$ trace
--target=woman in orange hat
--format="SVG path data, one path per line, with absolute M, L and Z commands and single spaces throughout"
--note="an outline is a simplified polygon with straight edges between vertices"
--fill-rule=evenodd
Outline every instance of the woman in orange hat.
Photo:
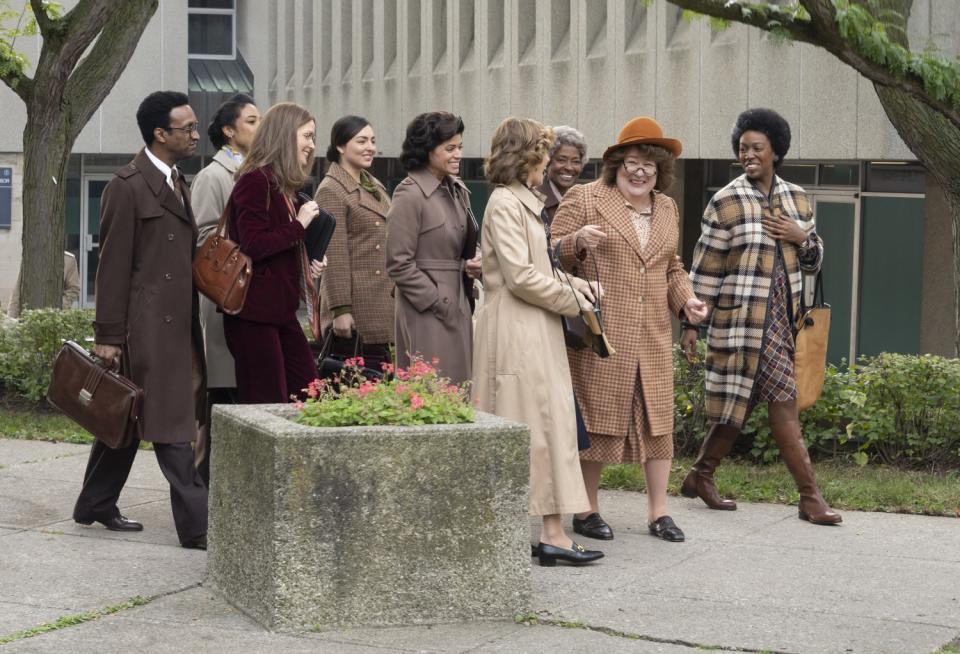
M 567 349 L 575 393 L 581 407 L 592 447 L 580 452 L 582 472 L 591 506 L 590 511 L 574 515 L 574 532 L 592 538 L 613 539 L 613 531 L 599 514 L 598 489 L 603 466 L 610 463 L 643 463 L 647 486 L 649 533 L 668 541 L 683 541 L 685 536 L 666 511 L 666 491 L 673 454 L 673 385 L 671 315 L 696 324 L 706 316 L 706 306 L 695 296 L 677 253 L 679 237 L 679 215 L 675 202 L 663 193 L 672 184 L 675 162 L 683 147 L 679 141 L 664 137 L 660 125 L 649 117 L 631 119 L 621 130 L 617 142 L 604 152 L 601 180 L 568 189 L 554 217 L 552 231 L 562 267 L 588 279 L 599 281 L 604 289 L 603 316 L 607 337 L 617 354 L 603 359 L 586 349 Z

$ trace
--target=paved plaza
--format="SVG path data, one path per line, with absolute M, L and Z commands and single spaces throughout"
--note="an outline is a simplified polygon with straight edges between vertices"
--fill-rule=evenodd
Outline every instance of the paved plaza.
M 602 545 L 608 556 L 592 568 L 533 568 L 534 601 L 527 623 L 509 621 L 350 630 L 296 635 L 268 633 L 205 587 L 206 552 L 180 548 L 173 526 L 167 487 L 151 452 L 140 452 L 120 501 L 123 513 L 144 523 L 144 532 L 130 534 L 77 525 L 69 518 L 86 462 L 87 446 L 0 439 L 0 637 L 96 610 L 107 615 L 0 645 L 0 651 L 69 653 L 152 652 L 344 652 L 518 652 L 691 653 L 705 649 L 744 652 L 929 654 L 960 636 L 960 519 L 846 511 L 840 528 L 814 527 L 797 519 L 795 507 L 742 503 L 735 513 L 709 511 L 698 501 L 670 497 L 670 511 L 688 535 L 685 544 L 666 543 L 648 536 L 644 522 L 645 496 L 627 492 L 603 493 L 604 516 L 616 530 L 616 541 Z

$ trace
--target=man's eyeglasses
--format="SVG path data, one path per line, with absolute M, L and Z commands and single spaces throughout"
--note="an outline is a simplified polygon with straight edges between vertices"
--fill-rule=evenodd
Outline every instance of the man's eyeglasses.
M 622 165 L 624 169 L 629 175 L 633 175 L 642 172 L 648 177 L 655 177 L 658 171 L 656 164 L 641 164 L 624 161 Z
M 200 122 L 195 122 L 182 127 L 165 127 L 164 129 L 169 132 L 176 131 L 181 131 L 189 135 L 195 132 L 199 133 L 200 126 Z

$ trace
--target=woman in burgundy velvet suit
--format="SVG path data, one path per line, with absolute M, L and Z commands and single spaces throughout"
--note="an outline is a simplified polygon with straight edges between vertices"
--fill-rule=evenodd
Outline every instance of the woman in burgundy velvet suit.
M 313 159 L 315 131 L 315 121 L 305 109 L 293 103 L 279 103 L 268 110 L 251 144 L 249 153 L 237 173 L 238 178 L 231 195 L 230 236 L 253 261 L 253 274 L 243 310 L 235 316 L 224 315 L 224 331 L 228 347 L 235 360 L 238 394 L 241 403 L 268 403 L 289 401 L 291 395 L 299 393 L 318 375 L 312 353 L 296 315 L 302 298 L 312 310 L 311 319 L 316 315 L 316 297 L 312 280 L 322 272 L 324 264 L 316 261 L 308 262 L 303 242 L 304 230 L 319 212 L 316 203 L 309 200 L 296 209 L 296 193 L 306 182 Z

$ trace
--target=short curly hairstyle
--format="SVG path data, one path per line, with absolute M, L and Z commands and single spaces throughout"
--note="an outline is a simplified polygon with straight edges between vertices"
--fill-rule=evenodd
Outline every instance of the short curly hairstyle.
M 484 174 L 490 183 L 508 185 L 516 181 L 526 185 L 531 170 L 540 165 L 551 149 L 555 141 L 554 130 L 532 119 L 509 117 L 500 123 L 492 136 L 490 153 L 484 163 Z
M 556 140 L 549 154 L 552 159 L 556 152 L 561 146 L 566 145 L 572 146 L 578 151 L 581 160 L 585 165 L 587 162 L 587 144 L 584 134 L 575 128 L 565 125 L 561 125 L 553 128 L 556 136 Z
M 779 170 L 789 150 L 791 142 L 791 132 L 789 124 L 779 113 L 770 109 L 760 108 L 753 108 L 742 112 L 738 117 L 733 127 L 731 138 L 732 149 L 735 157 L 739 157 L 739 150 L 740 140 L 743 134 L 748 131 L 757 131 L 763 133 L 770 141 L 772 149 L 777 156 L 773 166 Z
M 399 158 L 401 165 L 406 172 L 414 171 L 425 167 L 429 160 L 429 154 L 433 149 L 457 135 L 463 133 L 465 128 L 461 117 L 448 112 L 440 111 L 419 114 L 408 125 Z
M 668 150 L 660 146 L 649 144 L 636 144 L 618 148 L 603 160 L 601 176 L 605 184 L 609 186 L 615 186 L 618 169 L 620 168 L 627 157 L 632 153 L 636 153 L 640 156 L 655 162 L 657 166 L 657 178 L 653 188 L 664 193 L 673 186 L 676 157 Z

